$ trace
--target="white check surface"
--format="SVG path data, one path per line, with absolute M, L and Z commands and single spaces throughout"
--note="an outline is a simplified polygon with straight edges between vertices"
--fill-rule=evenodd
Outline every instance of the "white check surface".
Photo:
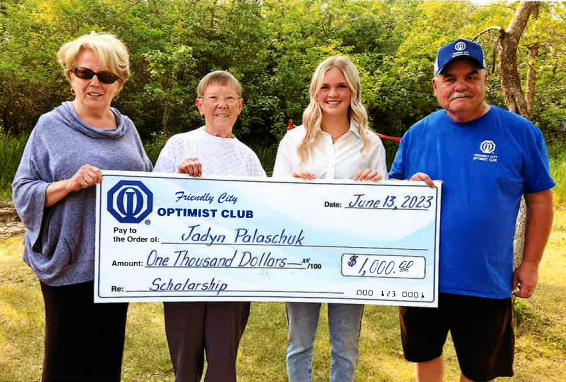
M 97 188 L 97 233 L 95 263 L 95 302 L 150 301 L 285 301 L 324 302 L 436 307 L 438 294 L 438 254 L 441 183 L 435 182 L 436 188 L 432 189 L 419 182 L 391 181 L 375 183 L 340 181 L 315 181 L 311 182 L 240 178 L 194 178 L 173 174 L 104 171 L 102 183 Z

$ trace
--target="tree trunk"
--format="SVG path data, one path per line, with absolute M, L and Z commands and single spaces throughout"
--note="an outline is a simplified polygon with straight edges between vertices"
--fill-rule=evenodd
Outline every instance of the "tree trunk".
M 517 57 L 518 43 L 532 13 L 537 11 L 540 6 L 540 2 L 527 1 L 520 4 L 511 23 L 507 29 L 501 33 L 498 42 L 500 49 L 500 59 L 499 66 L 501 82 L 504 100 L 510 111 L 524 116 L 528 115 L 527 103 L 521 88 L 521 83 L 517 65 Z
M 510 24 L 506 30 L 501 32 L 498 41 L 500 52 L 499 70 L 504 100 L 509 110 L 513 112 L 529 118 L 529 110 L 527 105 L 527 101 L 521 88 L 521 84 L 517 64 L 517 57 L 518 43 L 531 15 L 537 16 L 540 2 L 527 1 L 520 4 Z M 523 197 L 517 220 L 514 244 L 514 263 L 516 268 L 522 261 L 524 253 L 526 220 L 526 205 Z M 534 96 L 534 86 L 533 89 L 533 98 Z

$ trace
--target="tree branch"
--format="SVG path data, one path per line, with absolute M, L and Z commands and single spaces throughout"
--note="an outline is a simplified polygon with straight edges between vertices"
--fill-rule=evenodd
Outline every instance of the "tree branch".
M 493 30 L 497 30 L 501 33 L 502 30 L 504 30 L 500 27 L 498 26 L 495 26 L 488 28 L 482 31 L 471 39 L 471 41 L 476 41 L 480 36 Z

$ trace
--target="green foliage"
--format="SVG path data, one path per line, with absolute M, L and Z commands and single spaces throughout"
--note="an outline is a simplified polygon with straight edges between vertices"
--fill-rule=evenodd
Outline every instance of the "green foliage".
M 13 180 L 21 159 L 28 137 L 27 135 L 22 135 L 18 137 L 13 137 L 0 133 L 0 165 L 1 169 L 0 174 L 0 201 L 9 200 L 11 199 L 11 184 Z
M 549 154 L 551 157 L 551 171 L 553 178 L 557 185 L 553 190 L 554 199 L 556 203 L 561 203 L 566 201 L 566 144 L 563 140 L 562 142 L 557 142 L 549 148 Z
M 166 140 L 162 134 L 156 134 L 150 139 L 146 139 L 144 143 L 144 148 L 151 162 L 155 165 L 160 153 L 166 142 Z
M 479 6 L 469 2 L 362 1 L 332 0 L 174 0 L 55 0 L 5 0 L 0 8 L 0 131 L 15 136 L 30 132 L 39 116 L 71 97 L 68 84 L 56 59 L 57 50 L 64 43 L 93 30 L 115 33 L 130 49 L 132 75 L 114 106 L 134 120 L 153 162 L 164 142 L 173 134 L 192 130 L 204 124 L 195 105 L 197 83 L 211 70 L 229 70 L 243 83 L 245 104 L 235 128 L 235 135 L 257 150 L 266 170 L 270 173 L 277 143 L 285 133 L 289 119 L 300 125 L 308 99 L 308 87 L 313 71 L 321 60 L 333 54 L 348 54 L 358 66 L 362 82 L 362 94 L 373 130 L 387 135 L 400 136 L 414 123 L 438 108 L 431 84 L 435 54 L 440 46 L 457 37 L 471 38 L 491 26 L 507 26 L 517 6 L 501 3 Z M 551 143 L 562 142 L 566 125 L 566 3 L 544 3 L 537 19 L 531 19 L 521 41 L 519 52 L 519 69 L 524 81 L 529 65 L 537 71 L 533 118 Z M 496 37 L 495 32 L 482 35 L 479 40 L 485 48 L 487 64 L 490 70 L 487 98 L 491 104 L 504 106 L 497 72 Z M 394 159 L 397 143 L 385 142 L 389 164 Z M 13 169 L 3 172 L 1 189 L 5 190 L 13 175 Z M 528 47 L 539 46 L 539 59 L 528 61 Z M 6 159 L 11 167 L 20 160 Z
M 273 171 L 274 166 L 278 147 L 277 145 L 272 146 L 262 145 L 255 145 L 251 147 L 253 151 L 257 154 L 262 166 L 266 172 L 268 176 L 271 176 Z
M 289 118 L 299 125 L 308 100 L 308 85 L 314 69 L 321 60 L 332 54 L 348 54 L 358 65 L 362 76 L 363 96 L 374 130 L 390 135 L 401 135 L 412 124 L 438 107 L 431 88 L 433 62 L 437 49 L 449 40 L 459 37 L 471 38 L 489 26 L 507 26 L 513 16 L 515 7 L 501 2 L 481 7 L 470 2 L 417 2 L 411 1 L 277 0 L 94 0 L 87 2 L 76 0 L 5 0 L 0 12 L 0 129 L 15 136 L 30 131 L 40 115 L 72 96 L 54 55 L 63 43 L 92 30 L 112 32 L 123 40 L 130 49 L 132 75 L 115 106 L 134 120 L 143 139 L 151 139 L 158 133 L 166 137 L 199 127 L 203 122 L 194 104 L 197 82 L 208 72 L 219 69 L 231 71 L 244 85 L 245 107 L 235 129 L 237 136 L 248 144 L 273 146 L 285 133 Z M 538 19 L 531 21 L 523 36 L 519 53 L 520 71 L 523 78 L 529 65 L 537 69 L 537 89 L 533 119 L 551 139 L 561 134 L 566 123 L 565 84 L 566 3 L 543 4 Z M 491 73 L 488 101 L 494 104 L 502 105 L 497 71 Z M 496 35 L 488 32 L 479 39 L 486 48 L 488 66 L 492 66 L 496 58 L 493 54 Z M 539 59 L 532 63 L 527 60 L 527 46 L 540 45 Z

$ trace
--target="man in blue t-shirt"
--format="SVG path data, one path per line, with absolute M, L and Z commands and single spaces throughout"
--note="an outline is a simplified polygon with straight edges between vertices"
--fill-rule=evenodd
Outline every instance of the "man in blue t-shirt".
M 470 41 L 459 39 L 438 50 L 433 88 L 441 109 L 415 124 L 404 136 L 389 175 L 390 178 L 424 181 L 433 188 L 432 178 L 443 181 L 440 251 L 440 292 L 438 308 L 400 308 L 403 347 L 406 359 L 417 363 L 418 382 L 434 382 L 443 380 L 442 349 L 450 330 L 462 373 L 461 381 L 490 381 L 497 376 L 513 376 L 514 335 L 512 325 L 512 296 L 531 298 L 538 280 L 538 268 L 551 228 L 553 215 L 551 189 L 556 185 L 550 175 L 549 162 L 545 141 L 539 129 L 529 121 L 506 110 L 485 103 L 487 78 L 482 47 Z M 513 241 L 516 220 L 522 194 L 527 203 L 527 216 L 524 258 L 519 267 L 513 271 Z

